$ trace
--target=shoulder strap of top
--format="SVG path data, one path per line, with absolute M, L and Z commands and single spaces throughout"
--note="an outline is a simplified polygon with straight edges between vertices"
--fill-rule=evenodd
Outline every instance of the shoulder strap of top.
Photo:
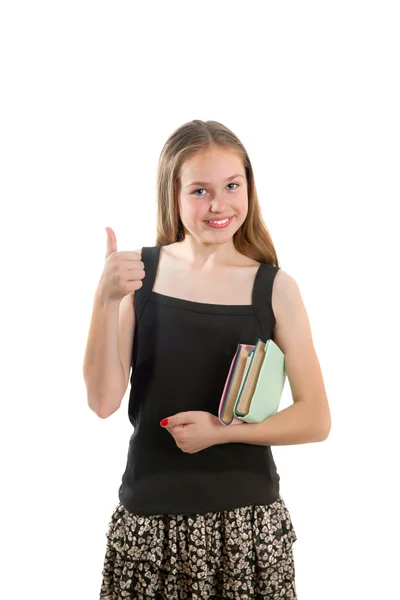
M 136 324 L 139 322 L 145 306 L 152 291 L 157 271 L 161 246 L 155 246 L 151 247 L 143 247 L 142 252 L 141 259 L 144 264 L 145 275 L 142 286 L 139 290 L 135 291 L 134 298 L 134 303 L 136 319 Z
M 271 329 L 271 324 L 275 326 L 275 317 L 273 312 L 271 299 L 274 279 L 280 267 L 265 263 L 261 263 L 259 270 L 258 270 L 254 284 L 252 302 L 264 338 L 262 341 L 266 342 L 268 338 L 268 333 Z

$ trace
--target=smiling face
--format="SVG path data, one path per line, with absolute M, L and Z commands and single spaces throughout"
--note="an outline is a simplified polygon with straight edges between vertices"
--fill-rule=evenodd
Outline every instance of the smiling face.
M 205 243 L 223 243 L 230 240 L 246 219 L 248 208 L 247 183 L 245 170 L 240 157 L 230 149 L 214 146 L 201 151 L 184 162 L 180 171 L 180 181 L 178 202 L 181 220 L 188 234 Z

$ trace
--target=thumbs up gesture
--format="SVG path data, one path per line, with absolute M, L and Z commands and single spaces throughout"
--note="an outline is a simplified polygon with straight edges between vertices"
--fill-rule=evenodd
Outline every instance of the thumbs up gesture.
M 98 285 L 98 293 L 104 302 L 117 301 L 121 301 L 123 297 L 141 288 L 143 284 L 142 281 L 145 277 L 144 264 L 141 259 L 141 249 L 134 251 L 117 251 L 117 242 L 115 232 L 109 227 L 107 227 L 107 249 L 105 257 L 105 266 Z

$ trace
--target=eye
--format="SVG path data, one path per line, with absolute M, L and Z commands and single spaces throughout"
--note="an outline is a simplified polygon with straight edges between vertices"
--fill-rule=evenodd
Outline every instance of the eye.
M 196 190 L 192 193 L 195 195 L 203 196 L 205 194 L 198 194 L 196 193 L 204 190 L 204 188 L 200 188 Z M 228 187 L 233 185 L 237 187 L 239 187 L 239 184 L 235 183 L 232 183 L 228 184 Z M 230 188 L 232 190 L 237 188 Z

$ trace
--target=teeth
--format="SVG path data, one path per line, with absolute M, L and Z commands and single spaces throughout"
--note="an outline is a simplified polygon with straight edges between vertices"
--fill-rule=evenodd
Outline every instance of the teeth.
M 223 224 L 228 222 L 229 220 L 229 218 L 226 219 L 221 221 L 209 221 L 209 223 L 219 224 Z

